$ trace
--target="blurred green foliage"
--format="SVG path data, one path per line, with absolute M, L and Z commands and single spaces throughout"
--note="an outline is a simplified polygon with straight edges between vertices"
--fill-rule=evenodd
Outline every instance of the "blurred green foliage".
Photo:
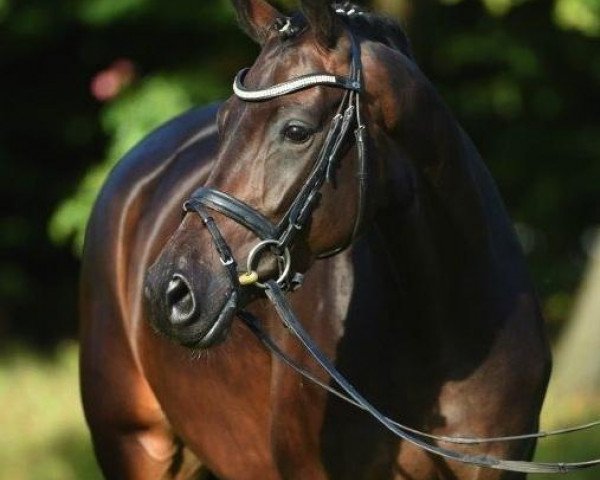
M 598 447 L 600 443 L 600 428 L 597 427 L 571 434 L 546 438 L 539 441 L 535 457 L 537 461 L 547 462 L 566 461 L 584 461 L 598 457 Z M 576 425 L 598 420 L 600 416 L 600 397 L 594 399 L 580 397 L 576 392 L 559 399 L 547 397 L 541 417 L 541 430 L 547 430 L 561 428 L 567 425 Z M 597 480 L 600 476 L 598 467 L 579 471 L 563 476 L 566 480 Z M 557 475 L 545 474 L 528 476 L 533 480 L 556 480 Z M 593 358 L 597 352 L 590 352 Z
M 136 0 L 117 2 L 110 0 L 65 0 L 60 2 L 0 0 L 0 111 L 3 119 L 0 130 L 0 202 L 9 207 L 0 214 L 0 335 L 49 345 L 76 332 L 76 300 L 78 259 L 71 252 L 80 250 L 87 217 L 99 189 L 111 168 L 123 154 L 153 128 L 195 104 L 204 104 L 225 96 L 230 88 L 230 78 L 241 64 L 249 60 L 257 51 L 236 27 L 227 0 L 207 2 Z M 118 78 L 119 70 L 124 64 L 127 71 Z
M 554 462 L 558 459 L 568 461 L 584 461 L 598 456 L 598 445 L 600 445 L 600 430 L 598 428 L 578 434 L 539 440 L 536 455 L 536 460 L 546 462 Z M 599 477 L 598 468 L 594 468 L 585 470 L 562 476 L 566 480 L 598 480 Z M 557 475 L 547 474 L 541 475 L 530 475 L 531 480 L 556 480 Z M 580 417 L 575 420 L 577 422 L 584 422 L 587 417 Z
M 562 27 L 575 29 L 589 36 L 596 36 L 600 34 L 600 0 L 557 0 L 555 7 L 555 17 L 557 21 Z
M 94 201 L 111 168 L 126 152 L 149 132 L 174 116 L 190 108 L 196 103 L 205 103 L 225 93 L 223 86 L 208 74 L 201 72 L 194 72 L 183 75 L 154 75 L 143 80 L 133 89 L 123 94 L 119 100 L 107 105 L 100 114 L 101 122 L 105 132 L 109 134 L 110 140 L 104 162 L 91 168 L 82 179 L 75 193 L 61 204 L 50 221 L 49 230 L 51 238 L 57 243 L 69 241 L 72 237 L 77 253 L 82 250 L 86 223 Z

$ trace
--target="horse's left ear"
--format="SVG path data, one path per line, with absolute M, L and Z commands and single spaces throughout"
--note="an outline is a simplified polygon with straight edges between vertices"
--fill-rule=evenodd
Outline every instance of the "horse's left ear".
M 309 23 L 313 29 L 320 44 L 328 48 L 333 48 L 342 32 L 340 26 L 337 22 L 335 13 L 332 5 L 329 0 L 301 0 L 301 8 Z

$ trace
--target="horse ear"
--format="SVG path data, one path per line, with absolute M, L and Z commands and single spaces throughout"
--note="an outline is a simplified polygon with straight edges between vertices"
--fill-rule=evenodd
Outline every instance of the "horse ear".
M 336 20 L 336 16 L 330 1 L 328 0 L 301 0 L 301 9 L 313 29 L 320 44 L 328 48 L 334 47 L 341 34 L 341 30 Z
M 275 24 L 276 19 L 282 16 L 278 11 L 265 0 L 233 0 L 233 5 L 237 15 L 240 26 L 253 40 L 262 45 L 266 40 L 269 34 L 269 31 Z

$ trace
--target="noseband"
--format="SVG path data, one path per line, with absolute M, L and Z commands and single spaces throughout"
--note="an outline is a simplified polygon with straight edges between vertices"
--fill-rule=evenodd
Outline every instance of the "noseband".
M 448 459 L 477 466 L 507 471 L 530 473 L 564 473 L 599 465 L 600 460 L 566 463 L 550 463 L 506 460 L 484 455 L 469 455 L 435 445 L 431 440 L 457 444 L 474 444 L 529 439 L 576 431 L 598 425 L 598 422 L 563 430 L 490 438 L 474 438 L 437 436 L 416 430 L 398 423 L 385 416 L 353 387 L 337 370 L 334 364 L 320 351 L 294 314 L 283 291 L 293 289 L 301 284 L 301 275 L 292 274 L 290 249 L 297 234 L 306 229 L 312 213 L 320 197 L 320 190 L 326 181 L 331 181 L 341 149 L 347 137 L 350 126 L 354 123 L 358 164 L 358 209 L 352 234 L 346 244 L 318 256 L 323 259 L 344 250 L 355 239 L 363 220 L 367 181 L 367 173 L 365 141 L 366 128 L 361 119 L 360 95 L 362 91 L 362 70 L 359 44 L 350 31 L 351 45 L 351 69 L 348 78 L 322 73 L 305 75 L 265 89 L 252 90 L 245 87 L 244 82 L 248 69 L 243 70 L 236 76 L 233 88 L 237 97 L 246 102 L 262 102 L 317 86 L 327 86 L 346 90 L 342 101 L 332 121 L 323 146 L 308 177 L 281 221 L 275 224 L 258 211 L 244 202 L 218 190 L 204 187 L 197 189 L 184 205 L 184 211 L 198 213 L 212 238 L 215 247 L 231 281 L 232 288 L 226 308 L 237 311 L 237 303 L 242 287 L 252 284 L 264 288 L 267 297 L 272 303 L 285 326 L 293 333 L 320 366 L 328 373 L 339 389 L 327 385 L 289 358 L 275 344 L 262 329 L 259 321 L 248 312 L 238 310 L 238 315 L 265 346 L 276 356 L 301 375 L 338 397 L 365 411 L 396 436 L 432 454 Z M 251 251 L 246 262 L 246 274 L 239 275 L 235 257 L 208 210 L 213 210 L 228 217 L 254 233 L 260 240 Z M 258 275 L 253 269 L 258 254 L 269 247 L 278 260 L 279 277 L 275 280 L 258 281 Z
M 253 269 L 253 256 L 249 255 L 246 275 L 238 276 L 235 259 L 207 210 L 213 210 L 230 218 L 254 233 L 261 241 L 252 249 L 256 254 L 264 248 L 270 248 L 279 260 L 279 276 L 277 283 L 284 289 L 291 289 L 301 281 L 301 275 L 291 272 L 289 250 L 298 234 L 305 230 L 321 195 L 320 191 L 326 181 L 332 182 L 339 157 L 351 125 L 355 123 L 355 132 L 357 155 L 358 203 L 357 212 L 352 233 L 347 243 L 333 250 L 320 254 L 317 258 L 325 258 L 339 253 L 350 245 L 360 230 L 364 214 L 367 179 L 365 144 L 366 127 L 362 122 L 361 114 L 360 95 L 362 88 L 362 71 L 359 43 L 350 32 L 351 46 L 351 67 L 349 77 L 344 77 L 321 73 L 305 75 L 265 89 L 252 90 L 245 87 L 243 82 L 249 69 L 244 69 L 236 76 L 233 87 L 234 93 L 239 99 L 249 102 L 263 102 L 317 86 L 327 86 L 345 90 L 344 96 L 333 118 L 323 145 L 311 171 L 294 200 L 279 223 L 274 224 L 261 213 L 246 203 L 221 191 L 205 187 L 198 188 L 184 205 L 184 211 L 198 213 L 207 226 L 222 262 L 226 267 L 235 289 L 247 284 L 265 285 L 257 281 L 257 276 Z

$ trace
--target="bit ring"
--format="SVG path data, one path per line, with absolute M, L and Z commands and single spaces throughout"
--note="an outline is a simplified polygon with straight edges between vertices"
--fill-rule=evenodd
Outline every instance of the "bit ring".
M 249 273 L 255 272 L 253 265 L 259 253 L 260 253 L 266 248 L 272 246 L 282 248 L 281 244 L 276 240 L 267 239 L 260 242 L 254 246 L 248 255 L 246 265 L 246 271 Z M 283 286 L 283 284 L 289 275 L 291 270 L 291 255 L 287 246 L 283 248 L 283 255 L 277 257 L 283 260 L 283 268 L 278 279 L 275 281 L 279 286 Z M 260 288 L 267 288 L 264 283 L 256 281 L 254 284 Z

